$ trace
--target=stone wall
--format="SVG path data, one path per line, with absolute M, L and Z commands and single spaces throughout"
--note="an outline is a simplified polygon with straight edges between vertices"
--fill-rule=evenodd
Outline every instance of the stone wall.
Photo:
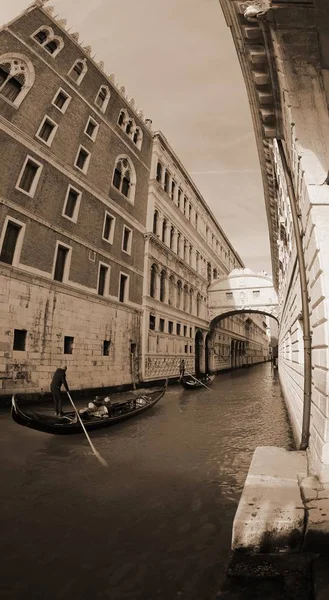
M 15 392 L 48 391 L 51 378 L 56 368 L 67 365 L 68 369 L 67 375 L 68 383 L 72 389 L 78 389 L 132 383 L 130 356 L 131 343 L 136 343 L 138 358 L 140 351 L 140 312 L 121 304 L 108 301 L 95 295 L 82 293 L 62 284 L 37 277 L 32 278 L 28 275 L 4 265 L 0 270 L 0 396 Z M 25 351 L 13 351 L 14 329 L 27 331 Z M 64 336 L 74 337 L 73 354 L 64 354 Z M 103 356 L 103 340 L 110 341 L 109 356 Z
M 283 123 L 288 161 L 292 174 L 305 258 L 312 338 L 312 397 L 309 451 L 310 467 L 323 481 L 329 482 L 329 434 L 328 371 L 329 367 L 328 338 L 328 299 L 329 295 L 328 276 L 329 252 L 328 248 L 329 230 L 329 188 L 326 184 L 329 166 L 329 117 L 322 75 L 317 33 L 312 20 L 313 14 L 310 7 L 299 22 L 299 30 L 287 33 L 293 22 L 287 13 L 279 13 L 276 32 L 273 37 L 280 82 L 280 91 L 283 110 Z M 279 343 L 280 347 L 279 368 L 281 382 L 296 436 L 300 439 L 302 420 L 304 380 L 303 375 L 303 319 L 296 254 L 292 245 L 288 260 L 284 266 L 281 284 L 281 304 L 282 316 Z

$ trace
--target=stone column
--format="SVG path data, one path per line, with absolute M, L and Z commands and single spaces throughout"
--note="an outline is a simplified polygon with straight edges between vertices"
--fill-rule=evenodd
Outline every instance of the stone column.
M 169 248 L 170 244 L 170 239 L 171 223 L 167 221 L 165 231 L 165 236 L 164 241 L 165 243 Z
M 158 239 L 162 239 L 162 229 L 164 218 L 163 214 L 158 211 L 157 231 L 157 236 L 160 238 Z
M 199 347 L 200 351 L 199 361 L 200 371 L 201 373 L 205 373 L 206 359 L 205 354 L 206 348 L 205 350 L 205 345 L 204 340 L 200 345 Z

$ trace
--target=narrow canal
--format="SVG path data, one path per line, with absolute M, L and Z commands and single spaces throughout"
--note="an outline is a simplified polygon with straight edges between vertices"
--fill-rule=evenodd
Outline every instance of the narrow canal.
M 2 500 L 0 523 L 2 546 L 0 597 L 10 599 L 85 600 L 107 599 L 114 600 L 214 600 L 223 580 L 230 544 L 232 522 L 254 449 L 259 445 L 276 445 L 292 449 L 293 443 L 277 376 L 268 363 L 248 369 L 222 374 L 216 378 L 211 390 L 186 391 L 179 386 L 170 387 L 161 402 L 144 416 L 92 434 L 95 445 L 108 462 L 108 469 L 103 468 L 91 454 L 83 435 L 57 437 L 22 428 L 11 421 L 8 412 L 0 412 L 0 457 Z

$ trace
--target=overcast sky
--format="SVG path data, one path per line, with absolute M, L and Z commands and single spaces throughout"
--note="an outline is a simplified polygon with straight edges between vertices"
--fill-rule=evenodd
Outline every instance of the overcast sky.
M 104 60 L 106 73 L 115 73 L 116 80 L 136 102 L 145 115 L 153 120 L 153 128 L 162 131 L 201 191 L 205 199 L 247 267 L 257 271 L 263 269 L 271 273 L 267 224 L 259 165 L 247 96 L 230 31 L 225 22 L 218 0 L 87 0 L 56 0 L 50 2 L 59 18 L 66 18 L 71 31 L 79 31 L 82 45 L 90 45 L 97 61 Z M 26 0 L 2 1 L 0 20 L 5 24 L 29 4 Z

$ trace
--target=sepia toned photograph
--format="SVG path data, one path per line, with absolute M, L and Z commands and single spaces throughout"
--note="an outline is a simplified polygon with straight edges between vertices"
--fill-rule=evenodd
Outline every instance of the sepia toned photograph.
M 83 0 L 0 0 L 0 354 L 1 600 L 329 600 L 329 0 Z

